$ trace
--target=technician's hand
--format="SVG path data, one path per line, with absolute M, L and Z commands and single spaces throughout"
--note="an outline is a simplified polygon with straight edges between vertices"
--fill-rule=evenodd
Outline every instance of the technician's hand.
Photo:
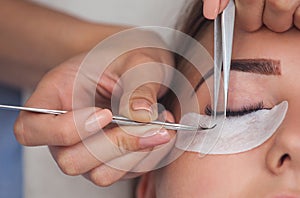
M 273 31 L 278 32 L 283 32 L 289 30 L 293 25 L 300 29 L 300 0 L 281 1 L 279 0 L 235 0 L 236 7 L 237 11 L 237 25 L 241 28 L 246 31 L 252 32 L 257 30 L 264 25 Z M 204 0 L 204 14 L 208 19 L 212 19 L 216 18 L 217 14 L 223 11 L 227 4 L 229 0 Z
M 169 53 L 155 49 L 143 49 L 133 51 L 121 56 L 106 70 L 97 84 L 96 98 L 91 98 L 89 91 L 85 89 L 85 83 L 93 83 L 87 75 L 78 86 L 74 87 L 74 82 L 78 75 L 79 66 L 83 59 L 84 54 L 69 60 L 49 72 L 41 81 L 34 92 L 25 105 L 29 107 L 35 107 L 51 109 L 60 109 L 70 111 L 61 115 L 51 115 L 21 112 L 15 124 L 15 136 L 20 143 L 27 146 L 49 145 L 50 150 L 58 165 L 65 174 L 72 175 L 83 175 L 99 186 L 107 186 L 123 178 L 130 172 L 144 172 L 152 168 L 169 152 L 173 143 L 172 139 L 173 133 L 159 127 L 153 128 L 139 128 L 108 126 L 112 119 L 112 114 L 110 110 L 112 94 L 120 99 L 120 104 L 119 112 L 124 115 L 140 121 L 149 121 L 157 118 L 157 108 L 155 104 L 158 97 L 164 93 L 165 89 L 156 84 L 147 83 L 134 90 L 130 96 L 126 92 L 132 87 L 130 79 L 118 83 L 119 78 L 130 69 L 139 64 L 149 62 L 159 62 L 172 65 L 173 61 Z M 144 71 L 158 80 L 163 80 L 164 76 L 163 70 Z M 76 100 L 82 101 L 83 107 L 74 108 L 74 90 L 79 91 L 80 95 Z M 88 101 L 95 101 L 99 108 L 89 107 L 83 106 Z M 166 119 L 172 123 L 173 119 L 171 114 L 166 112 Z M 147 162 L 148 167 L 143 167 L 142 162 Z M 154 150 L 155 157 L 150 154 Z M 137 74 L 136 78 L 143 78 Z M 143 151 L 136 153 L 132 151 Z M 99 132 L 102 128 L 105 131 Z

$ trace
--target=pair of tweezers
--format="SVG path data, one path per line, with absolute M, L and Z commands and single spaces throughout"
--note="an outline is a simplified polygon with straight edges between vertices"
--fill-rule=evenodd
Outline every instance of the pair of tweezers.
M 213 108 L 214 118 L 217 114 L 220 90 L 221 74 L 223 69 L 224 99 L 224 114 L 226 117 L 226 112 L 228 100 L 228 93 L 229 85 L 230 71 L 232 51 L 233 41 L 234 26 L 235 16 L 235 5 L 233 0 L 230 0 L 225 10 L 219 15 L 217 17 L 214 22 L 214 89 Z
M 213 128 L 214 127 L 208 128 L 209 127 L 193 126 L 185 125 L 173 123 L 159 121 L 145 122 L 147 123 L 134 121 L 122 116 L 113 116 L 112 121 L 111 123 L 128 126 L 138 126 L 155 125 L 160 126 L 166 129 L 172 130 L 193 131 L 205 130 Z M 13 110 L 29 111 L 30 112 L 40 113 L 58 115 L 67 113 L 67 111 L 58 110 L 54 110 L 37 108 L 24 107 L 18 106 L 4 105 L 0 105 L 0 109 Z

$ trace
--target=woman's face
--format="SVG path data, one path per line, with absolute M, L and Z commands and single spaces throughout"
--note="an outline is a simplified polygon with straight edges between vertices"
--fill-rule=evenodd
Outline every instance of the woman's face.
M 224 197 L 251 198 L 255 197 L 278 198 L 287 198 L 300 197 L 300 90 L 300 33 L 296 30 L 291 30 L 283 34 L 278 34 L 270 32 L 266 30 L 262 30 L 254 33 L 236 32 L 235 36 L 233 54 L 233 59 L 251 59 L 251 62 L 257 62 L 257 59 L 265 59 L 276 62 L 281 61 L 274 73 L 263 74 L 235 71 L 231 72 L 228 108 L 235 111 L 241 109 L 246 106 L 253 106 L 262 101 L 265 108 L 271 108 L 283 101 L 288 101 L 289 108 L 285 119 L 272 138 L 260 146 L 247 152 L 237 154 L 225 155 L 207 155 L 201 158 L 198 153 L 186 152 L 174 162 L 168 166 L 160 170 L 153 173 L 152 182 L 154 181 L 156 198 L 174 197 L 183 198 L 195 198 L 202 197 L 209 198 Z M 208 94 L 204 89 L 200 88 L 197 93 L 199 98 L 204 97 Z M 210 35 L 204 39 L 211 40 Z M 211 52 L 211 46 L 206 46 Z M 253 67 L 249 62 L 249 67 Z

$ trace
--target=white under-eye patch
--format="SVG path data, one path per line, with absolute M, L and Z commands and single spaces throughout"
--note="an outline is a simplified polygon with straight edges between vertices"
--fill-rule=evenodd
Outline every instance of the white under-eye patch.
M 198 131 L 194 133 L 186 131 L 178 131 L 176 143 L 176 147 L 182 150 L 194 152 L 198 152 L 204 154 L 231 154 L 243 152 L 250 150 L 261 145 L 273 135 L 284 119 L 288 108 L 288 102 L 284 101 L 270 110 L 261 110 L 239 117 L 229 117 L 225 119 L 223 118 L 213 122 L 217 124 L 215 128 L 203 131 Z M 210 116 L 202 115 L 194 113 L 187 113 L 181 120 L 180 124 L 207 126 L 211 126 L 212 119 Z

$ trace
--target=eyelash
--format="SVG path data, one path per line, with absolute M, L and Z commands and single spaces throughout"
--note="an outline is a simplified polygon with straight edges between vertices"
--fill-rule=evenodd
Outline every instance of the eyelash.
M 264 109 L 267 109 L 263 107 L 265 106 L 264 105 L 262 101 L 254 105 L 245 106 L 243 107 L 239 110 L 235 110 L 227 109 L 226 112 L 226 117 L 234 117 L 241 116 Z M 206 115 L 211 116 L 213 114 L 213 110 L 212 110 L 211 106 L 207 105 L 205 109 L 205 113 Z M 217 115 L 223 115 L 223 112 L 217 112 Z

